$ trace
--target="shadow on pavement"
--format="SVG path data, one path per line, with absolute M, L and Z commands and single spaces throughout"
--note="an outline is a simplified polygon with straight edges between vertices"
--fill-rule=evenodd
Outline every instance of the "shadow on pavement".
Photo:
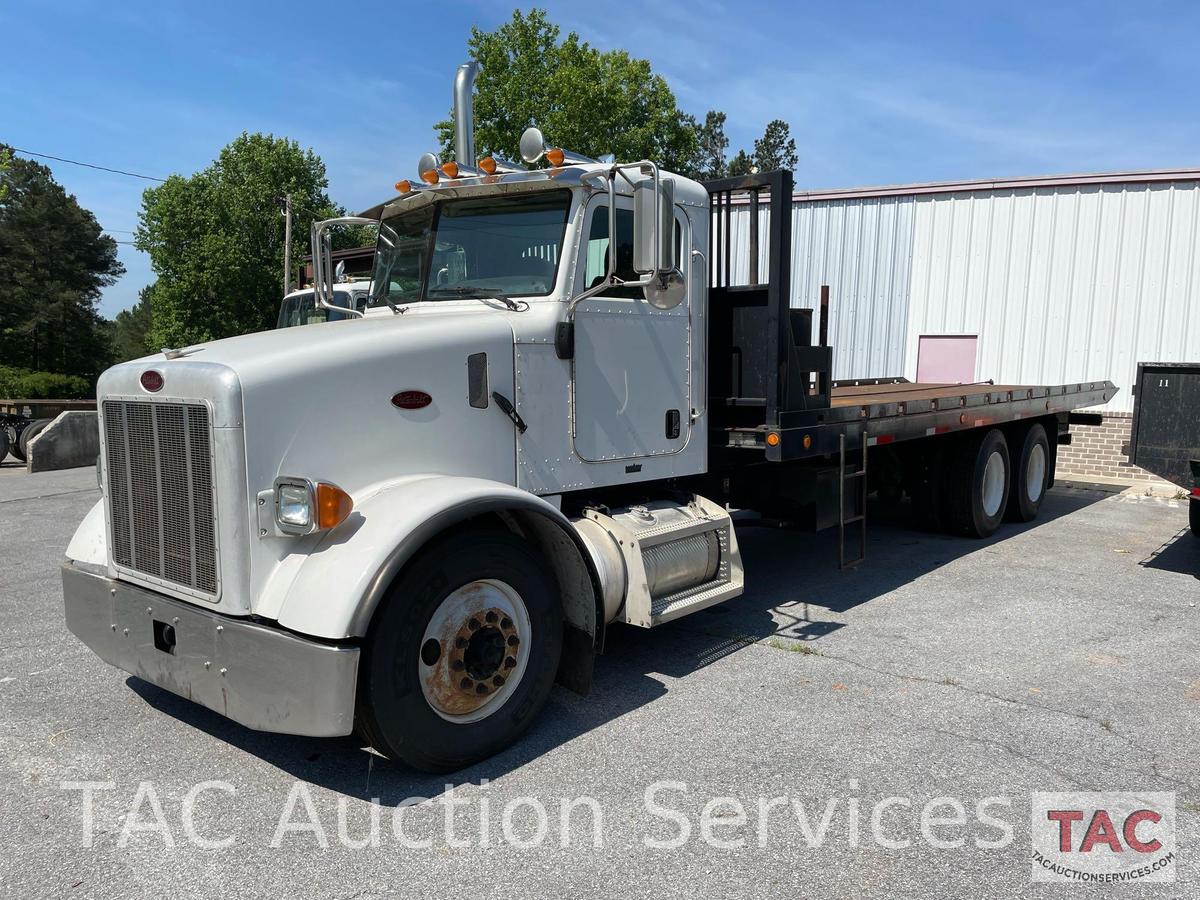
M 1038 522 L 1020 525 L 1005 524 L 994 538 L 982 541 L 904 529 L 905 509 L 872 508 L 867 559 L 861 568 L 844 572 L 837 570 L 837 529 L 817 534 L 744 522 L 738 525 L 739 542 L 748 577 L 744 596 L 650 631 L 622 625 L 609 628 L 605 654 L 597 660 L 592 692 L 584 698 L 557 687 L 529 733 L 513 747 L 481 763 L 450 775 L 430 776 L 387 761 L 365 749 L 359 738 L 318 739 L 257 732 L 132 676 L 126 680 L 131 689 L 157 710 L 256 756 L 298 778 L 362 800 L 376 798 L 387 807 L 415 798 L 436 797 L 450 787 L 494 780 L 557 747 L 662 697 L 669 688 L 654 675 L 682 678 L 767 637 L 793 642 L 814 641 L 847 625 L 827 618 L 868 602 L 954 560 L 1082 509 L 1106 496 L 1102 492 L 1056 490 L 1047 495 Z
M 1190 528 L 1184 528 L 1146 558 L 1139 562 L 1140 566 L 1187 575 L 1200 579 L 1200 540 L 1191 534 Z

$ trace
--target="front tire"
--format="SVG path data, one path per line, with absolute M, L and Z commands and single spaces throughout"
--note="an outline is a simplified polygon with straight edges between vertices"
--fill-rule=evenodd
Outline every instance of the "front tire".
M 1023 442 L 1011 482 L 1007 511 L 1007 518 L 1012 521 L 1027 522 L 1034 520 L 1037 516 L 1049 482 L 1050 460 L 1050 445 L 1044 428 L 1041 424 L 1035 423 L 1025 431 Z
M 1194 537 L 1200 538 L 1200 500 L 1194 499 L 1189 499 L 1189 521 L 1191 532 Z
M 562 611 L 546 560 L 524 540 L 506 531 L 467 531 L 435 545 L 412 562 L 391 586 L 370 631 L 362 664 L 359 721 L 365 736 L 379 752 L 426 772 L 453 772 L 493 755 L 514 742 L 528 728 L 544 704 L 554 682 L 562 646 Z

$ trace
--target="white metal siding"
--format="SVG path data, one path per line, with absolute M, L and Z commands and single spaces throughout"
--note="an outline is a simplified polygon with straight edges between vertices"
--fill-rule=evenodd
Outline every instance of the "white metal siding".
M 1200 287 L 1200 182 L 1121 183 L 916 196 L 905 374 L 915 378 L 918 336 L 922 334 L 979 334 L 977 377 L 1012 383 L 1058 383 L 1111 378 L 1121 389 L 1107 409 L 1129 411 L 1132 407 L 1131 389 L 1138 361 L 1182 361 L 1200 356 L 1200 313 L 1193 311 L 1195 293 Z M 856 331 L 859 342 L 873 339 L 867 333 Z
M 897 376 L 904 372 L 913 225 L 914 197 L 901 196 L 797 203 L 793 204 L 792 307 L 817 308 L 820 286 L 827 283 L 831 289 L 830 343 L 834 346 L 834 378 Z M 733 210 L 731 228 L 733 238 L 730 283 L 741 284 L 748 280 L 749 208 L 741 205 Z M 765 207 L 760 208 L 760 278 L 767 278 L 768 217 Z M 814 315 L 814 340 L 818 321 Z

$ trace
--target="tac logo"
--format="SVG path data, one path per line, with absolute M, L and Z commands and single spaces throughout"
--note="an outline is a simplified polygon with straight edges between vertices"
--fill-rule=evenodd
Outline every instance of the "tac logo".
M 1110 884 L 1124 882 L 1174 882 L 1175 875 L 1175 794 L 1167 792 L 1034 792 L 1031 798 L 1031 875 L 1034 882 L 1089 882 Z

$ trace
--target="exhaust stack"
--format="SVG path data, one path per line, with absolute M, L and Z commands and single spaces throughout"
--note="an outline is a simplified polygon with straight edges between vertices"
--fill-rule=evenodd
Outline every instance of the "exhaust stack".
M 455 160 L 462 166 L 475 166 L 476 161 L 474 141 L 473 102 L 473 85 L 480 67 L 477 62 L 472 61 L 460 65 L 457 70 L 454 83 L 453 108 L 454 112 Z

